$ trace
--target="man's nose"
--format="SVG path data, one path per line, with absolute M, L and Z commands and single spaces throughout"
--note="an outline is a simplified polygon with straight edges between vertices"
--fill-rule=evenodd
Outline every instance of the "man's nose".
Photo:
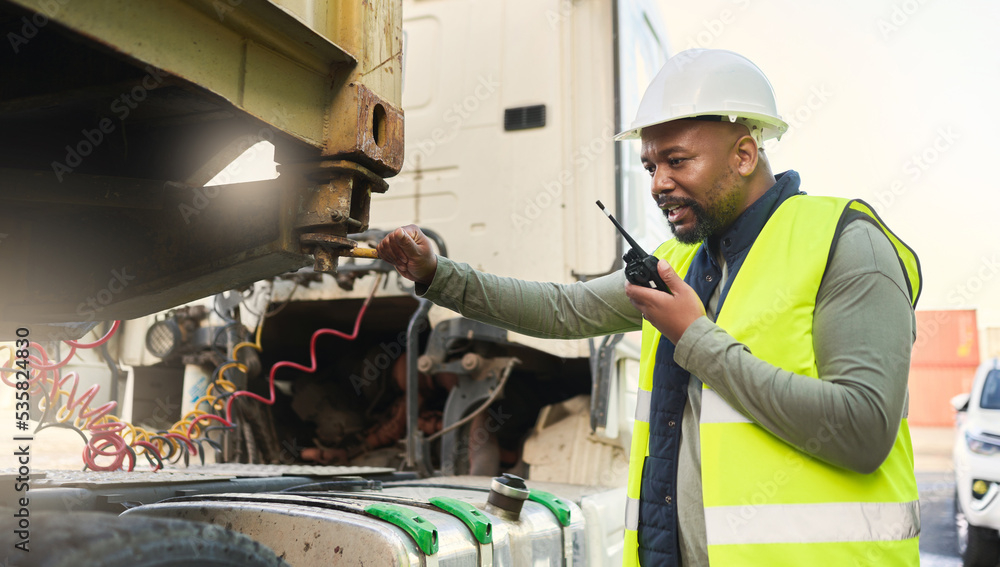
M 671 192 L 677 187 L 668 172 L 662 172 L 662 169 L 658 169 L 653 176 L 651 184 L 651 191 L 654 198 L 661 194 Z

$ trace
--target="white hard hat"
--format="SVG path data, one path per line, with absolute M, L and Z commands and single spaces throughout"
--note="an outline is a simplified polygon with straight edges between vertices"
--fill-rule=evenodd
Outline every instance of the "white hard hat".
M 643 128 L 679 119 L 706 116 L 717 116 L 746 125 L 759 144 L 770 138 L 779 138 L 789 127 L 778 115 L 774 93 L 770 83 L 761 70 L 747 58 L 730 51 L 714 49 L 691 49 L 676 54 L 667 61 L 646 89 L 631 128 L 614 136 L 615 141 L 639 138 Z

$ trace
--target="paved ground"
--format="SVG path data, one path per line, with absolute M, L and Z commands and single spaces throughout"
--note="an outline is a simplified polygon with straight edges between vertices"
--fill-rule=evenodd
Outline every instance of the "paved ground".
M 957 551 L 955 528 L 953 518 L 954 481 L 951 454 L 954 438 L 954 429 L 950 427 L 936 428 L 914 427 L 911 431 L 921 508 L 922 531 L 920 545 L 922 567 L 961 567 L 961 561 Z
M 922 565 L 940 567 L 961 565 L 956 545 L 956 536 L 953 515 L 954 482 L 951 472 L 918 472 L 917 477 L 920 496 L 922 531 L 920 544 Z

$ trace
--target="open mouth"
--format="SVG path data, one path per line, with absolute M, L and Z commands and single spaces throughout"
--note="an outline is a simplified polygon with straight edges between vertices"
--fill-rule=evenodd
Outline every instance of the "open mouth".
M 689 209 L 689 207 L 684 205 L 677 204 L 675 205 L 671 205 L 663 208 L 666 214 L 668 222 L 675 223 L 681 218 L 682 218 Z

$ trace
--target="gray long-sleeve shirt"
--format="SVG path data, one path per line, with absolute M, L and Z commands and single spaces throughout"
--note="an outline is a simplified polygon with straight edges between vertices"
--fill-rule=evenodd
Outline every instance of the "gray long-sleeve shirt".
M 867 474 L 877 469 L 888 455 L 906 411 L 906 389 L 911 345 L 915 336 L 915 320 L 902 270 L 893 246 L 875 225 L 857 220 L 844 229 L 819 290 L 813 324 L 814 345 L 820 380 L 786 371 L 761 360 L 714 323 L 715 300 L 710 301 L 708 317 L 696 320 L 677 343 L 674 360 L 692 374 L 683 418 L 678 469 L 678 507 L 682 563 L 687 566 L 709 565 L 702 494 L 699 435 L 702 380 L 710 386 L 732 407 L 792 445 L 834 465 Z M 623 271 L 587 282 L 566 285 L 523 281 L 486 274 L 441 257 L 431 286 L 419 289 L 425 297 L 464 316 L 524 334 L 546 338 L 581 338 L 641 329 L 641 316 L 625 296 Z

